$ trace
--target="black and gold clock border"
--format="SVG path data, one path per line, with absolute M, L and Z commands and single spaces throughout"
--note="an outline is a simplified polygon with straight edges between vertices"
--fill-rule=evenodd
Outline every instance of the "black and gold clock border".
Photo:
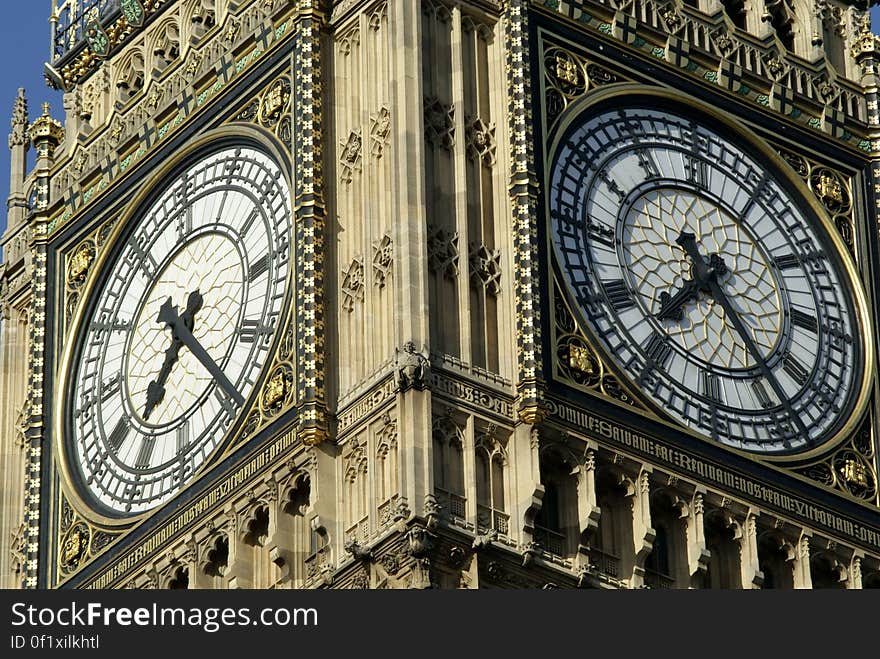
M 94 210 L 87 215 L 79 213 L 47 236 L 53 258 L 50 277 L 58 282 L 54 290 L 66 293 L 48 301 L 50 322 L 58 323 L 59 328 L 69 328 L 68 304 L 74 314 L 80 307 L 78 300 L 87 297 L 89 283 L 100 268 L 99 258 L 103 256 L 110 232 L 119 229 L 119 220 L 130 207 L 127 196 L 129 187 L 141 172 L 169 159 L 168 154 L 178 153 L 194 141 L 202 146 L 205 133 L 213 132 L 213 136 L 249 134 L 277 158 L 291 179 L 295 168 L 283 117 L 274 116 L 280 113 L 292 116 L 292 98 L 287 98 L 285 81 L 290 60 L 276 57 L 274 61 L 267 58 L 215 94 L 190 121 L 180 124 L 174 134 L 149 148 L 135 165 L 123 170 L 92 204 Z M 259 428 L 273 428 L 290 423 L 291 414 L 296 415 L 295 394 L 295 352 L 290 334 L 296 321 L 292 300 L 278 331 L 271 360 L 257 387 L 251 412 L 242 414 L 224 444 L 223 460 L 239 444 L 252 442 Z M 62 479 L 47 468 L 45 475 L 54 493 L 44 504 L 46 511 L 35 516 L 35 522 L 51 533 L 57 553 L 52 555 L 44 550 L 35 551 L 41 565 L 50 567 L 53 578 L 67 578 L 110 548 L 110 543 L 84 545 L 85 552 L 61 575 L 59 558 L 69 530 L 61 528 L 60 517 L 67 496 Z M 125 532 L 119 540 L 125 543 L 132 524 L 109 524 L 107 519 L 96 520 L 87 508 L 74 505 L 74 513 L 93 528 L 92 536 Z M 252 123 L 241 123 L 248 104 L 241 101 L 229 105 L 227 97 L 239 99 L 254 97 L 266 100 Z M 267 395 L 266 387 L 275 378 L 281 383 L 281 397 L 274 386 L 272 395 Z M 280 111 L 275 108 L 279 95 L 285 106 Z M 294 34 L 291 29 L 289 40 L 274 45 L 292 44 Z
M 536 147 L 536 157 L 543 173 L 545 147 L 558 131 L 556 119 L 571 104 L 608 86 L 636 83 L 662 91 L 684 88 L 688 93 L 701 99 L 707 107 L 714 103 L 736 118 L 748 117 L 746 125 L 767 143 L 765 154 L 788 163 L 779 170 L 811 191 L 805 196 L 820 219 L 833 225 L 829 235 L 849 257 L 862 264 L 876 237 L 865 225 L 864 209 L 845 202 L 861 190 L 868 171 L 867 154 L 859 156 L 841 149 L 835 150 L 808 134 L 804 135 L 781 129 L 772 114 L 746 113 L 744 106 L 708 94 L 660 69 L 654 79 L 628 54 L 586 37 L 583 32 L 539 13 L 532 15 L 532 50 L 543 54 L 533 60 L 532 76 L 540 81 L 541 111 L 535 119 L 537 135 L 543 135 L 543 142 Z M 858 438 L 874 431 L 876 373 L 865 377 L 863 414 L 849 424 L 848 433 L 841 433 L 836 442 L 791 459 L 789 474 L 840 496 L 876 506 L 880 503 L 877 493 L 875 455 L 856 449 L 865 443 Z M 568 371 L 562 380 L 584 391 L 583 383 L 572 377 L 570 365 L 559 364 L 558 346 L 552 338 L 545 349 L 552 363 L 544 363 L 548 380 Z M 848 486 L 843 479 L 841 456 L 844 452 L 862 467 L 867 479 L 865 486 Z M 854 267 L 848 271 L 867 291 L 864 309 L 874 309 L 869 273 L 856 271 Z M 822 174 L 831 179 L 830 185 L 839 184 L 844 203 L 830 197 L 834 191 L 823 188 Z M 554 319 L 544 317 L 543 332 L 548 338 L 560 334 Z M 541 292 L 549 302 L 554 299 L 554 285 L 545 282 Z M 873 325 L 876 313 L 868 310 L 862 323 L 867 329 Z M 682 100 L 688 96 L 670 90 L 669 94 Z M 748 454 L 750 459 L 761 461 L 764 457 Z M 621 399 L 616 390 L 610 399 Z M 597 387 L 587 387 L 594 396 Z

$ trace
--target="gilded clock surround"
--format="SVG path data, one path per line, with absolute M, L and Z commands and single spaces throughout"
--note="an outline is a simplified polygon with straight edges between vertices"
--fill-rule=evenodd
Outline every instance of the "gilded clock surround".
M 55 454 L 58 460 L 57 467 L 62 477 L 62 486 L 58 493 L 61 510 L 69 511 L 74 520 L 59 526 L 59 577 L 67 577 L 110 546 L 122 531 L 130 529 L 161 510 L 161 508 L 128 518 L 120 519 L 96 513 L 82 500 L 73 484 L 61 427 L 65 397 L 59 396 L 56 403 Z M 183 491 L 198 484 L 201 474 L 209 470 L 235 447 L 235 434 L 247 437 L 240 427 L 253 427 L 253 414 L 260 413 L 262 419 L 271 419 L 292 404 L 292 366 L 286 327 L 293 324 L 291 309 L 288 305 L 287 314 L 283 316 L 273 344 L 274 348 L 264 368 L 261 387 L 256 389 L 253 398 L 253 412 L 241 411 L 238 420 L 212 458 L 199 468 Z M 74 276 L 76 255 L 92 249 L 94 243 L 102 248 L 95 259 L 89 260 L 88 274 L 77 291 L 81 299 L 88 299 L 93 292 L 98 276 L 114 252 L 106 247 L 114 245 L 132 218 L 142 211 L 144 202 L 155 192 L 154 186 L 145 186 L 128 205 L 125 214 L 110 232 L 110 222 L 104 223 L 91 238 L 79 243 L 68 263 L 66 279 L 77 281 Z M 208 132 L 196 139 L 176 158 L 165 164 L 156 176 L 159 182 L 194 155 L 224 140 L 234 139 L 239 144 L 243 138 L 257 144 L 278 163 L 286 162 L 288 157 L 274 138 L 259 130 L 253 130 L 243 133 L 241 128 L 221 127 Z M 62 361 L 61 382 L 71 367 L 74 342 L 68 341 Z M 82 322 L 85 305 L 78 305 L 69 326 L 76 329 Z M 78 535 L 82 549 L 64 560 L 65 542 L 69 548 Z M 295 277 L 295 269 L 291 268 L 286 287 L 289 296 Z M 283 396 L 271 395 L 269 391 L 277 391 L 279 373 Z
M 851 497 L 876 504 L 880 503 L 877 492 L 877 476 L 870 443 L 858 438 L 870 432 L 872 420 L 863 417 L 872 395 L 872 385 L 876 378 L 874 342 L 860 275 L 853 260 L 855 256 L 850 178 L 829 167 L 793 153 L 790 147 L 785 151 L 750 137 L 752 146 L 793 184 L 810 205 L 841 256 L 850 281 L 857 282 L 853 287 L 866 354 L 864 360 L 867 365 L 862 375 L 858 400 L 849 421 L 832 440 L 811 450 L 792 457 L 756 456 L 751 458 L 783 466 L 794 473 Z M 544 69 L 546 109 L 545 140 L 548 154 L 556 150 L 547 140 L 563 134 L 565 125 L 584 108 L 608 98 L 624 97 L 630 94 L 646 94 L 694 105 L 723 125 L 733 126 L 736 133 L 742 136 L 744 129 L 724 115 L 673 90 L 662 90 L 635 83 L 624 83 L 605 88 L 605 84 L 625 77 L 593 64 L 587 59 L 548 40 L 544 45 Z M 584 388 L 583 375 L 572 371 L 570 352 L 568 365 L 559 363 L 566 358 L 560 350 L 554 357 L 554 371 L 575 388 Z M 614 372 L 588 339 L 587 344 L 604 370 Z M 552 295 L 559 310 L 560 285 L 553 276 Z M 608 396 L 600 388 L 587 386 L 588 392 Z M 600 82 L 591 84 L 589 70 Z M 563 334 L 557 319 L 554 332 Z M 579 332 L 589 336 L 589 332 L 579 327 Z M 562 306 L 569 304 L 562 295 Z M 805 460 L 811 466 L 801 467 Z M 654 411 L 663 416 L 661 409 Z

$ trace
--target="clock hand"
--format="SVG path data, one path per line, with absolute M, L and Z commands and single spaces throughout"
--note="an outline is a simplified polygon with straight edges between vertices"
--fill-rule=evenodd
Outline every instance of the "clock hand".
M 692 278 L 685 281 L 681 289 L 672 295 L 665 291 L 660 294 L 661 307 L 655 317 L 661 320 L 666 319 L 681 321 L 683 317 L 683 307 L 687 302 L 697 299 L 699 292 L 709 293 L 706 283 L 708 277 L 725 273 L 727 269 L 721 257 L 717 254 L 711 254 L 709 266 L 707 267 L 697 250 L 696 254 L 700 265 L 694 264 L 695 272 Z M 693 234 L 687 233 L 683 230 L 675 242 L 689 250 L 683 243 L 688 235 L 694 238 Z
M 767 364 L 759 348 L 726 294 L 717 279 L 717 275 L 727 271 L 720 256 L 713 254 L 721 264 L 723 269 L 720 273 L 718 267 L 711 268 L 704 260 L 696 244 L 695 235 L 683 229 L 676 241 L 685 251 L 692 261 L 694 266 L 694 279 L 701 281 L 716 302 L 722 307 L 726 319 L 731 323 L 746 345 L 748 350 L 757 363 L 761 371 L 777 395 L 788 415 L 806 439 L 809 440 L 809 433 L 800 418 L 794 411 L 790 404 L 788 397 L 775 376 Z
M 143 417 L 146 422 L 153 410 L 164 399 L 166 382 L 174 365 L 179 360 L 179 352 L 182 341 L 172 332 L 172 342 L 165 352 L 165 359 L 156 380 L 150 382 L 147 391 L 147 402 Z M 184 323 L 189 329 L 193 327 L 195 313 L 201 309 L 202 303 L 202 296 L 197 291 L 189 296 L 187 308 L 182 317 Z M 158 321 L 162 322 L 163 313 L 172 308 L 170 296 L 161 308 Z
M 683 309 L 685 304 L 692 300 L 696 300 L 701 289 L 700 284 L 696 279 L 690 279 L 685 281 L 681 289 L 672 295 L 665 291 L 661 292 L 660 299 L 661 308 L 654 316 L 660 320 L 667 319 L 679 321 L 683 320 Z
M 242 406 L 245 401 L 216 363 L 193 335 L 191 331 L 192 323 L 187 326 L 186 315 L 178 316 L 176 308 L 171 303 L 170 297 L 160 310 L 157 320 L 165 323 L 172 327 L 174 337 L 187 347 L 203 365 L 237 405 Z M 189 294 L 190 302 L 197 300 L 199 309 L 203 298 L 197 290 Z

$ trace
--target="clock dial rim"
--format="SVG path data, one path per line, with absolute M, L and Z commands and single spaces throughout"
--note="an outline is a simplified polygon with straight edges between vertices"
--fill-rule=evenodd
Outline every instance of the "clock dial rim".
M 560 292 L 581 329 L 625 390 L 646 407 L 651 417 L 681 432 L 749 458 L 778 463 L 802 461 L 827 452 L 848 438 L 863 419 L 870 397 L 870 386 L 875 376 L 875 348 L 868 304 L 861 278 L 853 260 L 827 213 L 813 194 L 774 150 L 741 120 L 682 92 L 648 87 L 635 83 L 623 83 L 603 87 L 573 102 L 565 111 L 557 125 L 547 148 L 543 175 L 544 239 L 550 266 L 548 272 L 558 279 Z M 603 343 L 598 340 L 591 324 L 585 321 L 579 304 L 572 297 L 571 285 L 557 258 L 551 213 L 551 183 L 559 152 L 575 123 L 587 121 L 603 111 L 628 107 L 654 109 L 693 118 L 719 135 L 744 149 L 765 169 L 771 172 L 788 197 L 814 225 L 813 230 L 822 245 L 828 249 L 828 256 L 837 272 L 852 307 L 853 334 L 858 336 L 859 345 L 854 358 L 854 367 L 863 369 L 852 377 L 852 387 L 858 391 L 846 398 L 847 411 L 840 413 L 840 420 L 821 443 L 789 452 L 763 452 L 759 450 L 735 447 L 715 440 L 671 416 L 648 394 L 608 355 Z M 626 408 L 644 415 L 645 411 Z
M 231 440 L 238 435 L 255 400 L 259 396 L 289 322 L 295 294 L 294 283 L 296 279 L 295 244 L 294 190 L 292 176 L 292 157 L 272 134 L 254 127 L 237 125 L 217 128 L 201 135 L 155 171 L 125 206 L 98 257 L 92 265 L 89 276 L 81 292 L 82 301 L 66 328 L 58 375 L 59 386 L 53 403 L 52 442 L 54 458 L 64 496 L 80 516 L 105 528 L 129 527 L 162 511 L 203 482 L 205 474 L 216 466 L 217 458 L 222 458 Z M 244 406 L 238 410 L 236 417 L 217 444 L 177 491 L 164 501 L 144 511 L 128 513 L 111 508 L 96 498 L 82 481 L 85 474 L 83 467 L 74 463 L 78 458 L 72 429 L 74 401 L 60 393 L 77 385 L 72 380 L 78 372 L 79 360 L 88 331 L 86 325 L 91 318 L 95 305 L 109 278 L 108 266 L 113 264 L 122 252 L 124 239 L 135 230 L 143 213 L 166 192 L 180 174 L 201 160 L 226 148 L 254 148 L 274 162 L 280 171 L 289 193 L 290 223 L 290 257 L 277 324 L 264 361 Z M 82 239 L 81 235 L 69 241 L 73 246 Z M 130 185 L 132 179 L 126 178 L 120 183 Z M 59 310 L 65 301 L 61 298 L 56 306 Z

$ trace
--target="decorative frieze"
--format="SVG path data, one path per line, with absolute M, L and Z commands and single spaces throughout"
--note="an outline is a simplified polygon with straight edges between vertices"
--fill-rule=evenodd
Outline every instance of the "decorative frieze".
M 378 410 L 391 401 L 397 389 L 397 384 L 393 378 L 387 377 L 374 387 L 351 404 L 339 411 L 337 415 L 337 431 L 341 435 L 349 429 Z
M 444 371 L 433 369 L 430 375 L 430 388 L 434 394 L 460 403 L 480 413 L 496 415 L 509 422 L 514 416 L 513 398 L 479 383 L 459 379 Z

